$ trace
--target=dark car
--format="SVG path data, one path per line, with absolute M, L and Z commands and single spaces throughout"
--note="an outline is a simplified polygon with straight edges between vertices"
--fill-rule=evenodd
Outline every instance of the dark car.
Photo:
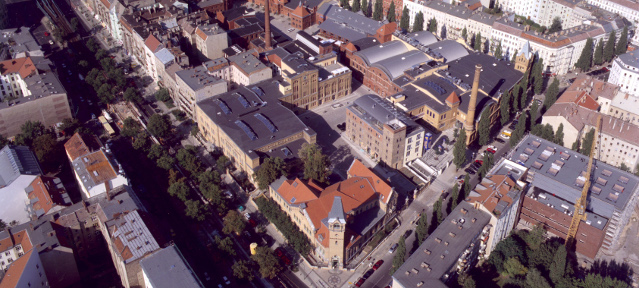
M 361 287 L 361 286 L 365 281 L 367 279 L 361 278 L 356 282 L 355 286 L 357 287 Z
M 408 236 L 410 236 L 412 232 L 412 230 L 408 229 L 410 230 L 407 230 L 404 234 L 404 238 L 408 238 Z
M 466 168 L 464 171 L 471 175 L 474 175 L 475 173 L 475 171 L 469 168 Z
M 474 169 L 472 170 L 479 169 L 479 166 L 480 168 L 482 164 L 481 164 L 477 162 L 473 162 L 469 168 Z
M 373 265 L 372 269 L 375 270 L 379 269 L 384 262 L 384 260 L 380 260 L 378 261 Z
M 254 228 L 257 227 L 257 222 L 253 219 L 249 219 L 248 222 L 251 226 L 252 227 Z
M 505 141 L 504 140 L 500 138 L 496 138 L 495 141 L 499 143 L 505 143 Z
M 478 165 L 483 165 L 483 160 L 475 160 L 474 162 L 480 164 Z
M 375 271 L 376 270 L 370 269 L 361 277 L 364 279 L 368 279 Z
M 289 265 L 291 264 L 291 260 L 290 259 L 286 254 L 286 253 L 282 247 L 279 247 L 275 249 L 275 253 L 282 261 L 285 265 Z

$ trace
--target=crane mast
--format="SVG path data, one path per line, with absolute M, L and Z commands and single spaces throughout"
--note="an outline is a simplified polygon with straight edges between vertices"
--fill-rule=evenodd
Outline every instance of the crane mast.
M 586 170 L 585 181 L 582 191 L 580 196 L 575 203 L 575 207 L 572 220 L 567 235 L 565 243 L 567 247 L 573 248 L 575 244 L 575 238 L 581 221 L 586 221 L 586 214 L 585 210 L 587 205 L 587 199 L 589 190 L 591 185 L 591 181 L 590 181 L 594 156 L 595 148 L 597 144 L 596 140 L 599 138 L 599 130 L 601 123 L 601 115 L 599 115 L 596 122 L 595 131 L 590 149 L 589 160 L 588 165 Z

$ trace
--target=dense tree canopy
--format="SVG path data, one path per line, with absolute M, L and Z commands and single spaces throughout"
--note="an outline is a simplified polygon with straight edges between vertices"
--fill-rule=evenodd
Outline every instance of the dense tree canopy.
M 322 153 L 320 146 L 315 143 L 311 144 L 305 143 L 299 151 L 299 158 L 303 161 L 304 165 L 304 177 L 307 179 L 312 179 L 317 181 L 321 183 L 327 183 L 328 179 L 330 162 L 327 156 Z
M 250 257 L 258 264 L 260 274 L 265 278 L 272 279 L 276 277 L 282 269 L 278 259 L 270 248 L 261 246 L 256 249 L 256 254 Z
M 267 189 L 270 184 L 274 181 L 279 178 L 283 175 L 286 176 L 285 165 L 283 159 L 276 157 L 270 157 L 265 159 L 259 169 L 255 174 L 255 178 L 258 183 L 259 189 Z
M 147 127 L 149 132 L 153 135 L 157 137 L 164 138 L 170 135 L 172 127 L 171 123 L 167 115 L 153 114 L 148 121 Z

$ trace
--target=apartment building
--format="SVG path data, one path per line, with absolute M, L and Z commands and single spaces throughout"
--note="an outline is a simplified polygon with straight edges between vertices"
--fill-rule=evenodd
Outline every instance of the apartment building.
M 224 93 L 228 91 L 228 85 L 227 81 L 215 76 L 209 74 L 207 68 L 203 66 L 197 66 L 192 68 L 187 69 L 176 72 L 177 93 L 174 94 L 174 100 L 180 109 L 192 117 L 194 115 L 195 103 L 202 100 Z
M 398 111 L 391 102 L 374 95 L 365 95 L 355 100 L 346 110 L 346 131 L 347 137 L 367 153 L 373 160 L 395 169 L 400 169 L 408 162 L 421 157 L 424 151 L 424 145 L 423 141 L 425 132 L 423 127 L 412 120 L 402 111 Z
M 472 204 L 490 215 L 490 219 L 489 223 L 492 227 L 489 233 L 489 239 L 486 243 L 486 256 L 489 256 L 491 252 L 499 242 L 509 236 L 511 232 L 516 226 L 520 211 L 523 197 L 527 189 L 526 176 L 527 168 L 507 159 L 501 159 L 473 189 L 465 201 Z
M 237 169 L 244 172 L 251 180 L 263 157 L 279 157 L 286 160 L 296 157 L 298 151 L 304 143 L 315 143 L 317 134 L 296 117 L 294 113 L 279 103 L 280 93 L 279 82 L 275 80 L 267 80 L 251 86 L 241 86 L 236 89 L 196 103 L 194 117 L 205 141 L 214 148 L 218 148 L 231 159 Z
M 32 249 L 12 263 L 3 274 L 6 275 L 2 278 L 0 278 L 0 287 L 23 287 L 46 288 L 51 287 L 43 270 L 42 266 L 42 262 L 39 256 L 39 254 Z
M 528 168 L 526 180 L 530 187 L 524 197 L 519 220 L 520 224 L 530 226 L 541 223 L 551 236 L 566 238 L 575 209 L 574 202 L 580 197 L 585 181 L 592 181 L 589 193 L 589 203 L 586 209 L 586 220 L 581 222 L 576 234 L 576 252 L 590 259 L 594 259 L 602 250 L 611 251 L 618 249 L 618 240 L 632 213 L 637 200 L 637 190 L 639 190 L 639 178 L 596 159 L 590 179 L 585 179 L 584 172 L 588 164 L 588 157 L 533 135 L 528 135 L 507 155 L 508 159 Z
M 639 87 L 639 52 L 631 51 L 624 54 L 620 55 L 614 59 L 608 80 L 609 83 L 620 86 L 621 91 L 629 93 L 635 96 L 639 96 L 639 91 L 637 90 Z
M 348 178 L 325 188 L 321 187 L 311 180 L 304 181 L 298 178 L 292 180 L 282 177 L 275 181 L 269 186 L 270 196 L 291 218 L 298 227 L 309 239 L 313 247 L 312 254 L 314 258 L 319 260 L 321 266 L 337 269 L 344 269 L 361 251 L 376 232 L 383 228 L 390 219 L 390 215 L 396 207 L 397 193 L 391 186 L 365 166 L 356 158 L 348 169 Z
M 124 185 L 128 185 L 128 179 L 120 165 L 115 158 L 108 146 L 103 147 L 96 136 L 84 136 L 76 132 L 64 145 L 67 156 L 73 168 L 74 174 L 81 190 L 83 199 L 87 199 L 110 191 Z
M 230 64 L 230 77 L 228 81 L 234 82 L 239 85 L 248 86 L 269 79 L 273 78 L 273 70 L 262 63 L 256 56 L 258 53 L 254 50 L 250 50 L 248 51 L 239 53 L 235 55 L 227 57 Z
M 446 282 L 452 279 L 450 275 L 464 271 L 473 264 L 478 255 L 485 255 L 486 241 L 491 228 L 489 224 L 490 214 L 467 202 L 461 202 L 445 219 L 422 243 L 392 276 L 392 288 L 425 287 L 447 287 Z
M 606 10 L 611 12 L 622 16 L 632 22 L 633 26 L 639 23 L 639 4 L 633 1 L 627 0 L 587 0 L 588 3 L 595 6 Z
M 222 50 L 229 46 L 229 40 L 228 33 L 216 23 L 206 24 L 197 26 L 195 33 L 195 47 L 200 53 L 202 60 L 215 59 L 223 56 Z

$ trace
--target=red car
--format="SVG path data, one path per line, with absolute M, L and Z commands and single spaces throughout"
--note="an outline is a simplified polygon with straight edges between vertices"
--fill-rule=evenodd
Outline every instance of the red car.
M 366 279 L 361 278 L 356 282 L 355 286 L 357 287 L 361 287 L 361 286 L 365 281 Z
M 483 160 L 475 160 L 475 163 L 478 163 L 479 165 L 483 165 Z
M 275 254 L 283 261 L 285 265 L 289 265 L 291 264 L 291 260 L 288 258 L 286 254 L 281 247 L 279 247 L 275 249 Z
M 379 269 L 384 262 L 383 260 L 381 260 L 377 261 L 373 266 L 372 269 L 375 270 Z
M 50 36 L 50 33 L 49 32 L 45 32 L 44 35 L 45 36 Z
M 251 226 L 251 227 L 255 228 L 257 226 L 257 222 L 255 220 L 251 219 L 249 219 L 248 222 Z
M 486 151 L 491 153 L 494 154 L 496 153 L 496 150 L 492 148 L 487 148 Z

